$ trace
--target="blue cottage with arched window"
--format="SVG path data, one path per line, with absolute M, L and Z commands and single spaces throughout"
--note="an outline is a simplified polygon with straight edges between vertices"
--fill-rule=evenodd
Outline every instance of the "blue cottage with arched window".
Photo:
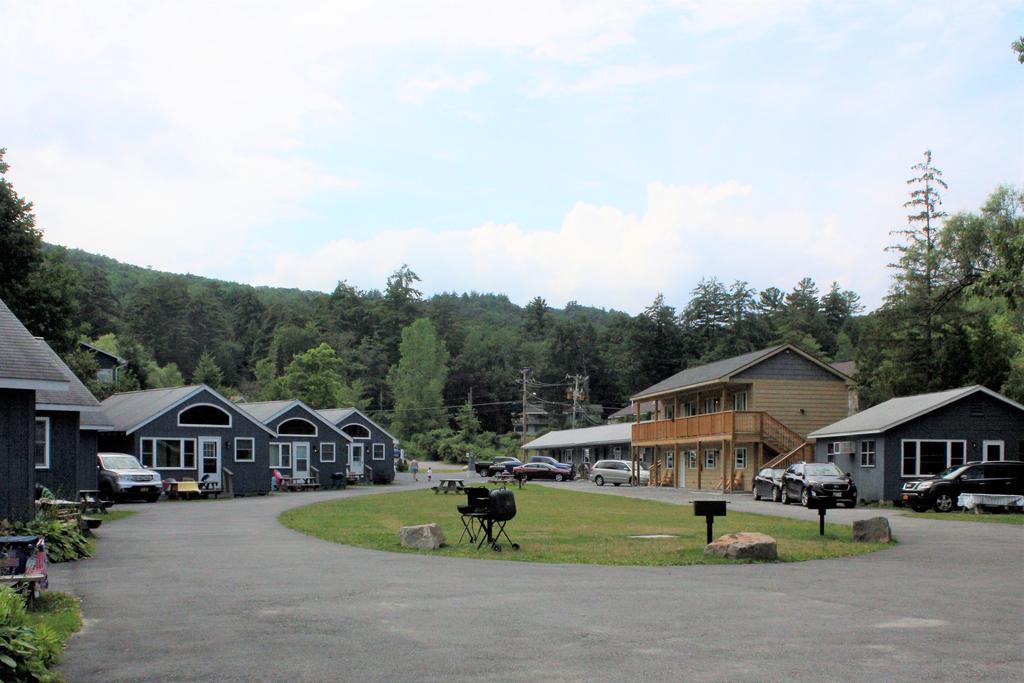
M 99 433 L 98 444 L 100 453 L 120 452 L 135 455 L 144 466 L 157 470 L 164 479 L 196 480 L 203 490 L 237 495 L 264 494 L 271 489 L 270 444 L 278 436 L 274 431 L 208 386 L 190 386 L 119 393 L 108 398 L 100 405 L 113 429 Z

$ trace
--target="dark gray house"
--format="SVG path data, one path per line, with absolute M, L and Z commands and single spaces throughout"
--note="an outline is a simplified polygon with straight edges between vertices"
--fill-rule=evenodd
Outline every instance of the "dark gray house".
M 79 342 L 79 349 L 90 353 L 96 361 L 98 366 L 97 376 L 97 380 L 109 384 L 115 383 L 122 369 L 129 363 L 124 359 L 116 355 L 85 342 Z
M 120 393 L 107 398 L 100 406 L 111 424 L 111 430 L 99 433 L 99 452 L 120 452 L 136 455 L 144 466 L 157 470 L 163 478 L 194 479 L 203 488 L 241 495 L 266 493 L 270 490 L 271 470 L 269 459 L 270 443 L 276 439 L 276 433 L 205 384 L 180 387 Z
M 100 409 L 100 404 L 91 393 L 45 342 L 39 338 L 38 343 L 65 376 L 69 387 L 67 391 L 40 390 L 36 392 L 36 401 L 34 466 L 36 483 L 47 487 L 59 498 L 77 501 L 79 491 L 97 489 L 97 443 L 98 431 L 111 426 Z
M 980 385 L 933 393 L 895 398 L 810 433 L 807 437 L 815 439 L 815 461 L 832 462 L 852 474 L 862 498 L 869 501 L 898 501 L 902 480 L 936 473 L 950 466 L 976 461 L 1024 459 L 1024 406 Z
M 395 473 L 395 452 L 398 440 L 357 408 L 352 407 L 341 409 L 327 409 L 318 411 L 320 415 L 351 438 L 352 442 L 348 453 L 348 467 L 349 471 L 371 478 L 374 483 L 392 483 Z
M 42 391 L 69 392 L 69 382 L 64 368 L 55 364 L 49 351 L 24 326 L 4 303 L 0 300 L 0 518 L 15 521 L 28 521 L 35 515 L 34 503 L 36 434 L 36 393 Z
M 282 475 L 298 478 L 316 478 L 322 485 L 330 483 L 332 473 L 347 473 L 349 447 L 352 442 L 351 438 L 317 412 L 300 400 L 274 401 L 236 404 L 239 408 L 271 430 L 274 435 L 269 444 L 269 468 L 279 470 Z

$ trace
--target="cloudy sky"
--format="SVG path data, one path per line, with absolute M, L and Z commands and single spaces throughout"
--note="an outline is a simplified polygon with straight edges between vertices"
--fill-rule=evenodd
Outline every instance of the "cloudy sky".
M 1024 72 L 1008 46 L 1024 29 L 1024 3 L 725 0 L 538 2 L 149 2 L 0 2 L 0 137 L 16 188 L 34 202 L 46 239 L 145 266 L 254 283 L 329 290 L 342 278 L 362 288 L 381 287 L 388 273 L 406 262 L 423 278 L 423 291 L 497 291 L 522 304 L 537 293 L 559 307 L 569 300 L 637 312 L 662 291 L 678 307 L 702 275 L 788 289 L 803 275 L 857 290 L 872 307 L 885 295 L 888 231 L 903 224 L 908 168 L 930 147 L 951 186 L 945 196 L 947 210 L 975 210 L 997 183 L 1024 183 Z

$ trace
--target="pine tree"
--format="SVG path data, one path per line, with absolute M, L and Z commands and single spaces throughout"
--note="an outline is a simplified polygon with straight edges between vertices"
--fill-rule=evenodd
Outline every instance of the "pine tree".
M 193 384 L 204 384 L 219 392 L 223 391 L 223 373 L 217 364 L 212 354 L 208 352 L 204 352 L 201 356 L 191 376 Z

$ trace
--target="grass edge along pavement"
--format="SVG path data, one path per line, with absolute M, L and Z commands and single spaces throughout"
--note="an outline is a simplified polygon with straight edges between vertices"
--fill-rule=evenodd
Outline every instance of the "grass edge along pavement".
M 1024 525 L 1024 513 L 1014 512 L 977 514 L 968 511 L 950 512 L 943 513 L 937 512 L 924 512 L 920 513 L 907 511 L 902 515 L 909 519 L 921 519 L 976 523 L 988 523 L 1010 525 Z
M 512 539 L 523 547 L 518 551 L 507 549 L 499 553 L 458 542 L 463 529 L 455 507 L 465 501 L 462 496 L 435 495 L 431 490 L 407 491 L 316 503 L 283 512 L 278 519 L 285 527 L 328 541 L 370 549 L 441 556 L 573 564 L 663 566 L 722 563 L 729 561 L 704 556 L 706 525 L 703 517 L 695 517 L 691 507 L 661 502 L 528 485 L 523 490 L 515 489 L 518 513 L 507 528 Z M 827 524 L 825 537 L 818 536 L 818 522 L 750 513 L 731 513 L 715 520 L 714 537 L 741 531 L 766 533 L 777 540 L 780 561 L 787 562 L 855 556 L 887 548 L 886 544 L 853 542 L 849 525 Z M 399 546 L 399 527 L 433 522 L 440 524 L 448 545 L 436 551 L 420 551 Z M 673 538 L 629 538 L 633 536 L 665 534 Z

